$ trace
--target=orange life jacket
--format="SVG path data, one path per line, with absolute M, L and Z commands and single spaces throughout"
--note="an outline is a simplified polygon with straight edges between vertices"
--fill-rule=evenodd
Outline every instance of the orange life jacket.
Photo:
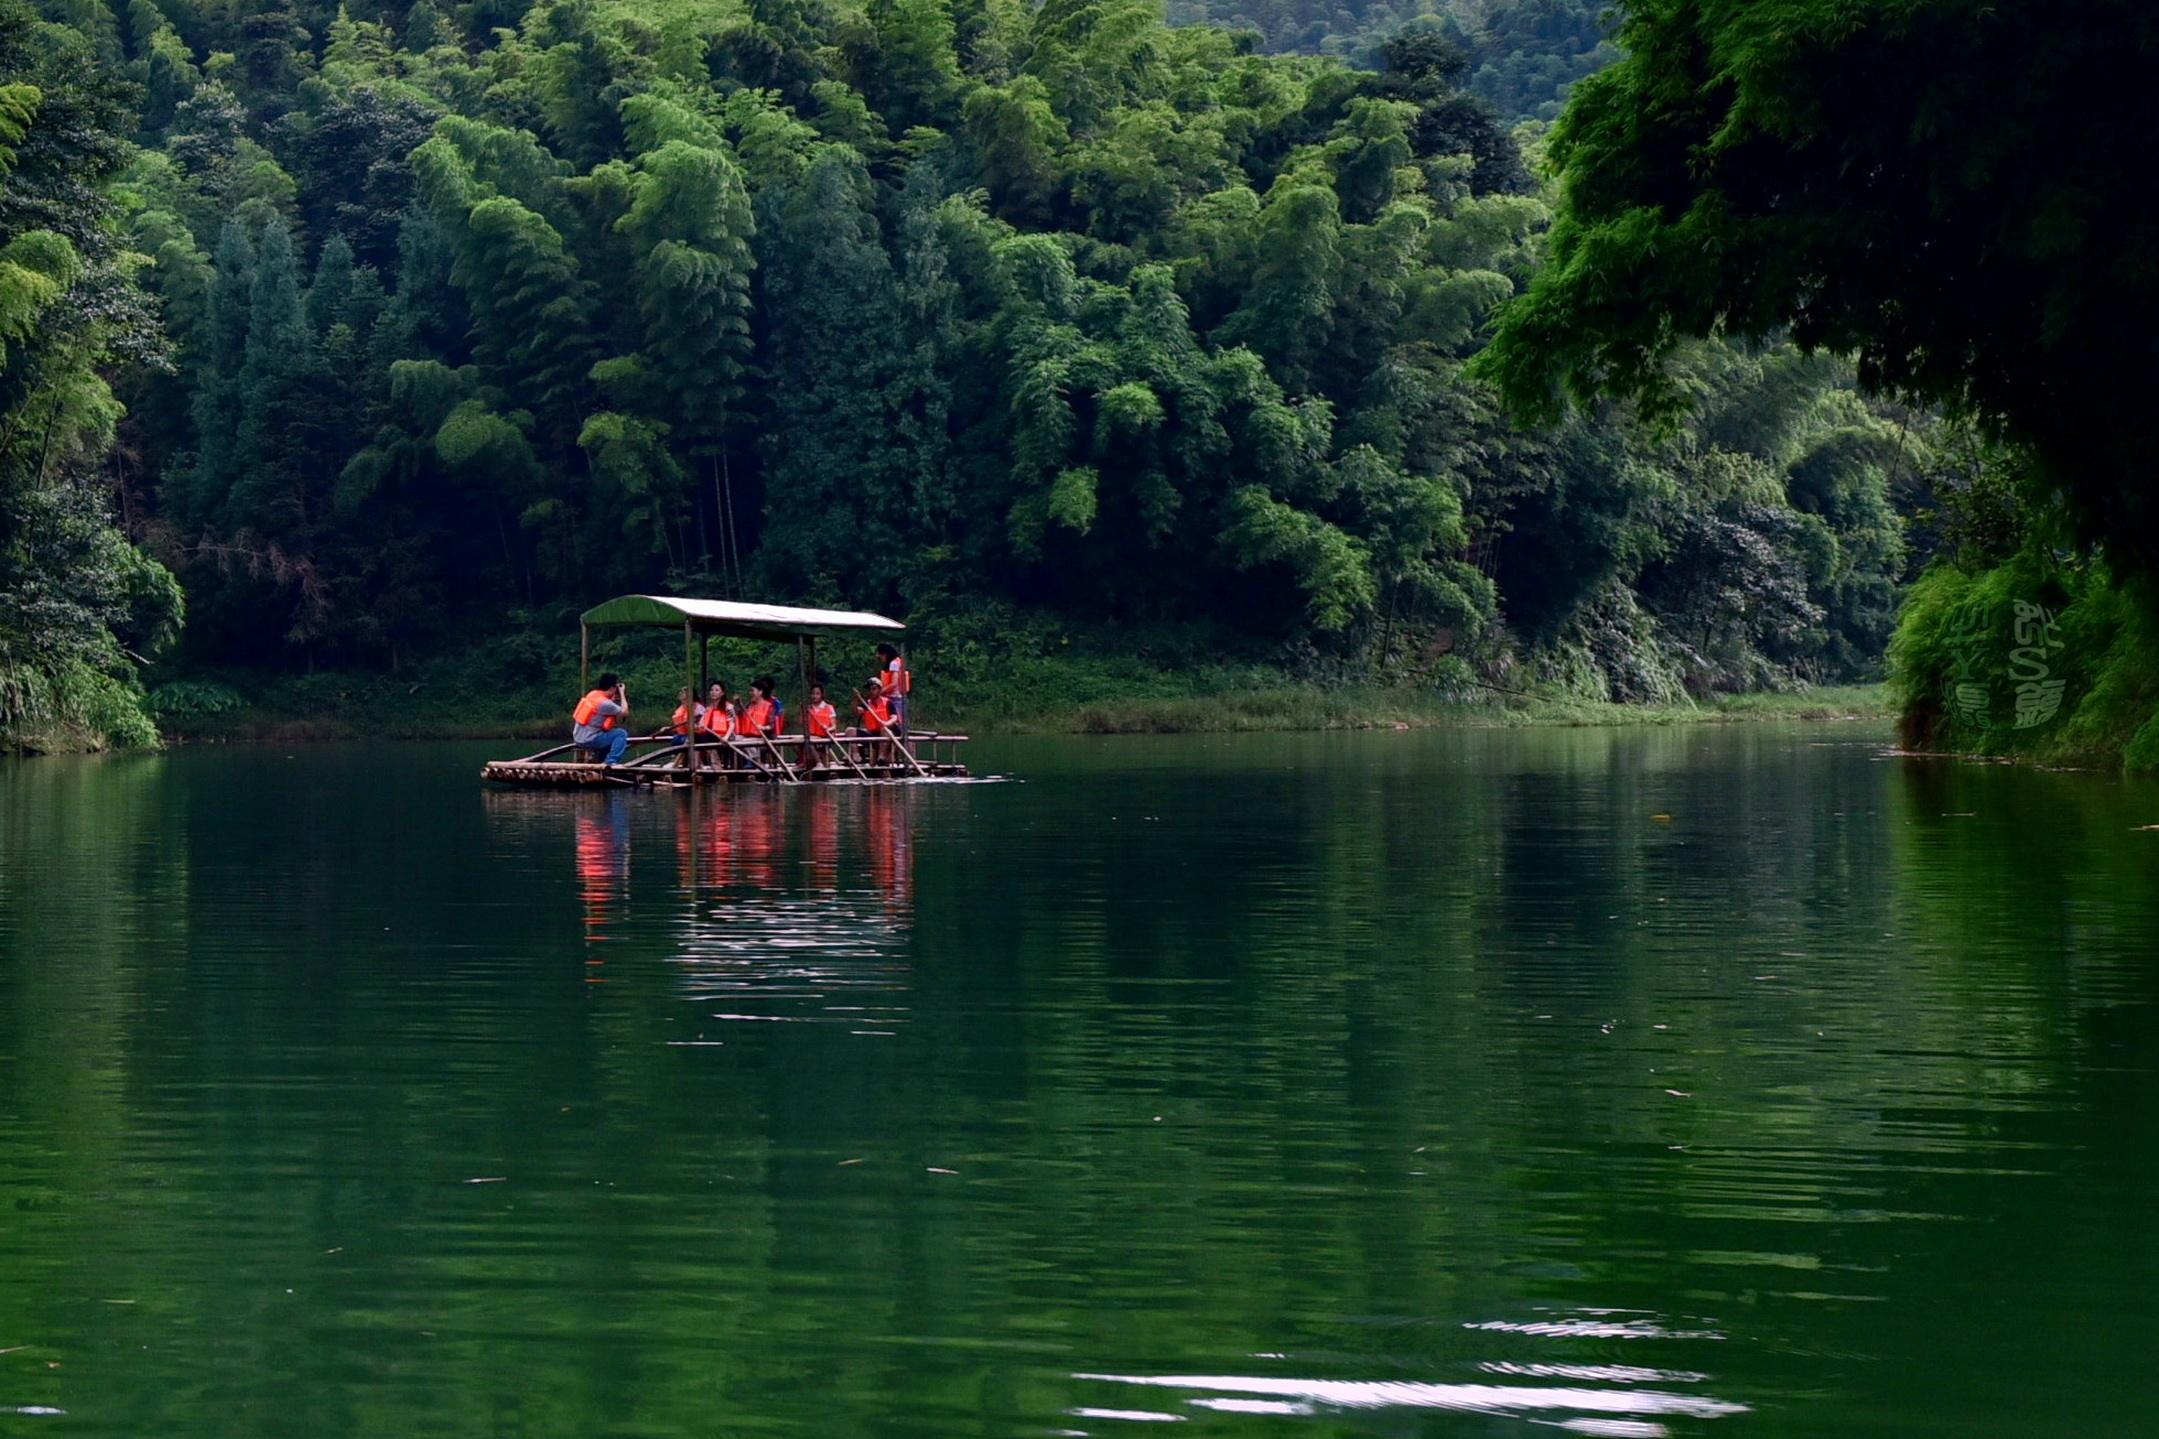
M 581 726 L 595 723 L 594 717 L 599 705 L 604 702 L 611 702 L 613 698 L 610 692 L 596 689 L 587 693 L 579 703 L 573 713 L 573 722 Z M 600 730 L 611 730 L 615 727 L 618 716 L 608 715 L 597 720 Z
M 709 733 L 720 738 L 728 738 L 732 732 L 732 721 L 724 703 L 707 706 L 701 721 L 702 727 Z
M 753 702 L 741 715 L 740 726 L 743 733 L 750 737 L 761 737 L 771 723 L 775 708 L 770 700 L 760 699 Z
M 828 702 L 820 702 L 808 706 L 806 712 L 807 733 L 812 737 L 827 738 L 833 736 L 836 717 L 835 708 Z
M 890 728 L 891 712 L 889 704 L 882 694 L 867 700 L 858 713 L 862 716 L 864 728 L 875 732 L 882 732 Z
M 903 657 L 890 661 L 881 678 L 880 687 L 883 694 L 889 697 L 907 697 L 911 692 L 911 676 Z
M 692 728 L 695 706 L 690 704 L 677 706 L 672 718 L 672 729 L 675 734 L 686 737 Z

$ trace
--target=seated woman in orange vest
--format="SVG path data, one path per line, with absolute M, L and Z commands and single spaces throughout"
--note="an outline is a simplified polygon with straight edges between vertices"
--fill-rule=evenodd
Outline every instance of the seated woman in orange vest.
M 696 699 L 694 690 L 686 685 L 678 691 L 678 704 L 671 717 L 670 730 L 674 737 L 674 744 L 679 746 L 687 743 L 703 715 L 703 705 Z
M 762 736 L 779 734 L 781 723 L 781 713 L 773 698 L 774 682 L 771 678 L 762 676 L 752 681 L 752 701 L 742 710 L 737 729 L 745 739 L 757 742 L 762 748 Z
M 827 700 L 823 685 L 814 684 L 809 687 L 805 716 L 805 730 L 806 738 L 801 750 L 801 763 L 804 768 L 817 768 L 821 761 L 821 752 L 836 735 L 836 710 Z
M 725 684 L 714 680 L 710 685 L 700 721 L 701 737 L 704 742 L 718 741 L 724 744 L 733 738 L 735 731 L 735 707 L 730 699 Z M 731 754 L 723 746 L 714 756 L 714 764 L 720 768 L 730 768 Z
M 629 744 L 627 721 L 629 711 L 624 684 L 613 671 L 600 675 L 598 686 L 583 697 L 573 712 L 573 744 L 610 766 L 619 763 Z
M 697 699 L 693 688 L 686 686 L 678 691 L 678 704 L 671 717 L 670 730 L 674 738 L 669 748 L 688 748 L 692 737 L 700 730 L 704 707 Z M 685 755 L 685 765 L 694 760 L 694 755 Z

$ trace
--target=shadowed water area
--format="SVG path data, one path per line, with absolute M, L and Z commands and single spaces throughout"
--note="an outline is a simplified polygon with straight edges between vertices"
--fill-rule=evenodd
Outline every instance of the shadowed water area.
M 983 743 L 973 761 L 1018 782 L 687 796 L 488 793 L 474 779 L 487 745 L 188 750 L 157 757 L 0 763 L 0 1433 L 161 1436 L 1136 1435 L 1161 1422 L 1218 1435 L 1981 1436 L 2150 1433 L 2159 1305 L 2159 832 L 2159 788 L 2087 776 L 1885 758 L 1880 729 L 1831 725 Z

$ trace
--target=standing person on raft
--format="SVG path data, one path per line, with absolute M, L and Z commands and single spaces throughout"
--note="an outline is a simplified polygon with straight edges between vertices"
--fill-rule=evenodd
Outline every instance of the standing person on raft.
M 573 712 L 573 744 L 593 758 L 609 765 L 619 764 L 628 746 L 630 738 L 627 726 L 629 710 L 625 688 L 619 676 L 607 671 L 599 677 L 598 686 L 583 697 Z
M 878 690 L 888 705 L 892 732 L 903 741 L 907 728 L 907 703 L 911 690 L 911 677 L 903 657 L 894 645 L 882 642 L 877 647 L 879 662 Z

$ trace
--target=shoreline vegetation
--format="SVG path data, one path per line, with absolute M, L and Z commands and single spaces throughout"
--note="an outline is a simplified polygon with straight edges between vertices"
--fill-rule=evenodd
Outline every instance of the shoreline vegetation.
M 728 595 L 904 614 L 933 665 L 932 695 L 1051 728 L 1326 722 L 1306 701 L 1214 700 L 1282 680 L 1418 682 L 1444 658 L 1505 686 L 1649 703 L 1873 675 L 1894 623 L 1898 587 L 1930 550 L 1910 519 L 1926 506 L 1942 446 L 1934 418 L 1864 394 L 1851 368 L 1784 343 L 1690 349 L 1684 421 L 1603 405 L 1524 426 L 1470 367 L 1539 272 L 1557 204 L 1530 116 L 1559 100 L 1529 30 L 1382 17 L 1352 58 L 1256 54 L 1246 25 L 1166 27 L 1154 3 L 713 7 L 662 0 L 512 0 L 498 6 L 0 0 L 0 376 L 0 513 L 37 519 L 0 558 L 0 744 L 130 743 L 239 716 L 380 734 L 555 723 L 562 619 L 613 593 Z M 1083 683 L 1022 693 L 983 656 L 1045 647 Z M 1566 0 L 1553 36 L 1593 67 L 1602 11 Z M 374 698 L 459 659 L 487 661 L 419 707 Z M 1239 657 L 1272 669 L 1227 685 L 1199 671 Z M 398 675 L 290 690 L 266 675 Z M 1269 25 L 1285 43 L 1334 15 Z
M 1044 706 L 1020 688 L 967 687 L 925 701 L 921 726 L 977 736 L 1044 735 L 1149 735 L 1360 730 L 1658 725 L 1766 720 L 1888 720 L 1894 711 L 1882 685 L 1827 686 L 1784 692 L 1713 696 L 1696 703 L 1626 704 L 1547 693 L 1510 692 L 1479 688 L 1450 692 L 1428 686 L 1322 683 L 1230 670 L 1184 678 L 1161 674 L 1151 686 L 1091 692 L 1073 685 L 1065 702 Z M 161 716 L 161 731 L 171 743 L 280 743 L 364 739 L 559 739 L 567 729 L 566 708 L 554 689 L 460 698 L 447 705 L 415 704 L 426 686 L 410 682 L 388 685 L 373 677 L 321 675 L 277 678 L 246 700 L 221 684 L 193 683 L 187 689 L 218 701 L 193 714 Z M 640 733 L 647 715 L 664 720 L 675 690 L 650 675 L 643 686 L 630 682 Z
M 2070 25 L 2029 4 L 1976 31 L 1958 8 L 1785 0 L 1778 24 L 1699 0 L 1605 12 L 1583 0 L 1342 13 L 1288 0 L 714 9 L 664 0 L 513 0 L 490 6 L 0 0 L 0 751 L 77 751 L 187 737 L 560 733 L 562 619 L 604 594 L 657 588 L 901 611 L 934 663 L 930 713 L 977 732 L 1141 733 L 1468 724 L 1664 722 L 1780 710 L 1805 682 L 1889 674 L 1907 749 L 2159 770 L 2159 508 L 2140 478 L 2159 431 L 2137 364 L 2159 297 L 2141 260 L 2149 182 L 2127 156 L 2153 112 L 2109 67 L 2151 48 L 2133 7 L 2099 7 Z M 671 698 L 680 678 L 659 653 L 623 650 L 642 706 Z M 793 673 L 793 653 L 727 657 L 729 679 Z

